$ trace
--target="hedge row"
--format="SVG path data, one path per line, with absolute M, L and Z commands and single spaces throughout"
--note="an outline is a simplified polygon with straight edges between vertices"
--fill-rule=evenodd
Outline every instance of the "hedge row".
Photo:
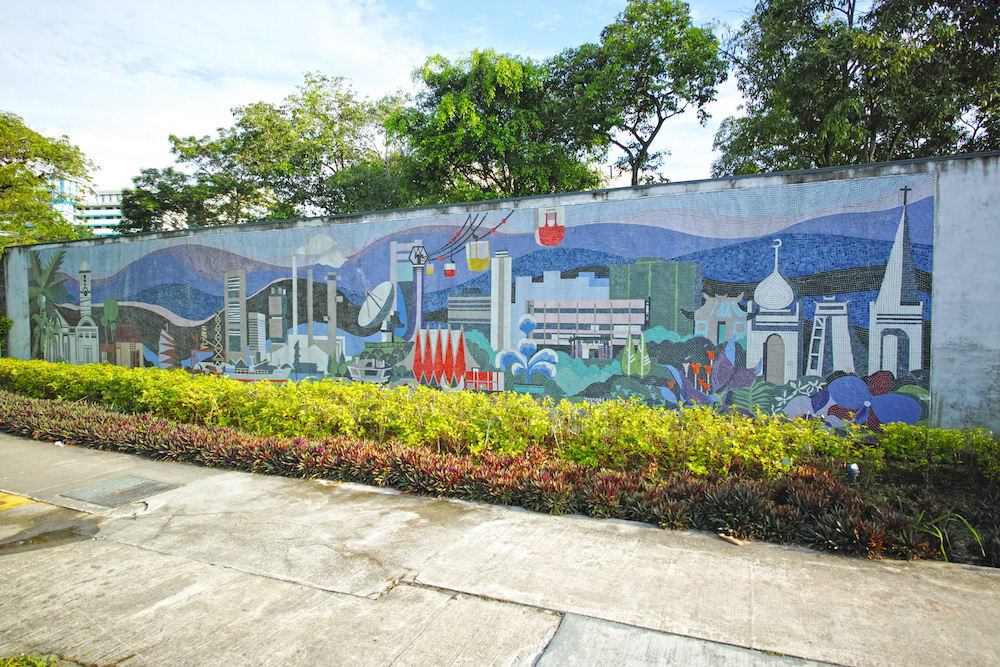
M 653 481 L 639 472 L 614 471 L 568 462 L 535 445 L 518 454 L 485 452 L 476 457 L 340 436 L 317 441 L 256 436 L 226 427 L 188 425 L 149 415 L 125 415 L 82 403 L 33 399 L 0 392 L 0 430 L 36 439 L 148 456 L 155 459 L 188 462 L 212 467 L 301 478 L 321 478 L 395 488 L 406 493 L 522 507 L 552 514 L 573 513 L 638 521 L 668 528 L 689 528 L 868 557 L 923 558 L 939 556 L 943 543 L 928 531 L 929 524 L 899 511 L 866 502 L 835 477 L 810 467 L 798 467 L 768 480 L 737 478 L 697 477 L 686 471 Z M 987 563 L 1000 562 L 1000 540 L 994 540 L 996 552 L 986 553 Z
M 767 480 L 800 463 L 841 464 L 848 461 L 865 463 L 870 470 L 888 462 L 917 471 L 941 464 L 968 468 L 994 480 L 1000 479 L 1000 445 L 982 430 L 956 431 L 890 424 L 878 439 L 854 429 L 838 435 L 817 420 L 754 419 L 697 408 L 678 410 L 649 407 L 636 400 L 595 403 L 537 402 L 529 396 L 512 393 L 445 392 L 425 387 L 387 387 L 331 380 L 277 386 L 267 383 L 242 383 L 221 377 L 151 369 L 130 369 L 106 365 L 71 365 L 0 358 L 0 389 L 35 398 L 86 401 L 130 413 L 143 413 L 187 424 L 228 426 L 263 437 L 358 438 L 460 454 L 517 454 L 538 447 L 557 457 L 589 466 L 666 475 L 686 471 L 696 475 L 740 473 Z

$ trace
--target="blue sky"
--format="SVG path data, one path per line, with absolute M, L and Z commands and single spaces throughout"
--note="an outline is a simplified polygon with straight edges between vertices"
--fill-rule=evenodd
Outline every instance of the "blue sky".
M 233 0 L 175 0 L 169 3 L 144 3 L 120 0 L 51 0 L 47 2 L 6 2 L 0 27 L 0 109 L 20 115 L 30 127 L 48 136 L 68 135 L 100 169 L 92 177 L 98 188 L 126 188 L 141 168 L 171 165 L 168 134 L 203 136 L 232 123 L 230 108 L 260 100 L 277 102 L 294 90 L 307 70 L 350 79 L 359 93 L 375 98 L 397 90 L 414 91 L 410 73 L 434 53 L 455 59 L 478 47 L 542 59 L 567 48 L 598 39 L 599 33 L 626 5 L 618 0 L 483 3 L 453 0 Z M 675 118 L 662 130 L 655 147 L 672 151 L 659 172 L 674 181 L 709 177 L 712 138 L 720 120 L 735 113 L 740 97 L 731 80 L 721 87 L 718 101 L 709 108 L 714 118 L 702 129 L 692 116 Z M 691 2 L 697 24 L 714 20 L 735 26 L 752 7 L 751 1 Z

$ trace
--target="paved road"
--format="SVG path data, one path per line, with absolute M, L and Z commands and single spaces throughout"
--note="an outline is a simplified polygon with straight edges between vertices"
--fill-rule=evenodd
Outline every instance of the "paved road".
M 1000 665 L 1000 571 L 937 563 L 873 562 L 760 543 L 732 544 L 703 533 L 666 531 L 628 522 L 535 514 L 518 509 L 412 497 L 358 485 L 296 480 L 207 469 L 0 435 L 0 630 L 0 656 L 26 651 L 75 657 L 97 665 L 627 665 Z

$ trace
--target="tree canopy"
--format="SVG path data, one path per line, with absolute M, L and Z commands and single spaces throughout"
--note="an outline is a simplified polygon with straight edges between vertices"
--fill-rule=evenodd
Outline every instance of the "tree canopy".
M 59 179 L 72 180 L 85 187 L 89 182 L 89 173 L 93 166 L 83 153 L 64 136 L 57 138 L 45 137 L 27 127 L 18 115 L 8 112 L 0 112 L 0 246 L 72 239 L 85 235 L 87 231 L 73 224 L 52 207 L 55 197 L 52 182 Z
M 987 4 L 955 0 L 875 0 L 860 10 L 856 0 L 760 0 L 741 28 L 721 47 L 713 26 L 695 26 L 689 5 L 681 0 L 628 0 L 624 10 L 602 31 L 599 42 L 568 49 L 545 62 L 484 49 L 455 60 L 434 55 L 413 73 L 419 90 L 413 98 L 395 94 L 376 101 L 359 98 L 345 79 L 312 73 L 281 103 L 258 102 L 233 108 L 234 124 L 204 138 L 170 136 L 177 167 L 143 170 L 123 196 L 123 231 L 142 231 L 382 209 L 584 190 L 602 185 L 602 171 L 595 167 L 614 149 L 618 165 L 636 186 L 661 164 L 666 152 L 652 148 L 678 114 L 691 113 L 702 123 L 731 62 L 744 98 L 743 115 L 723 120 L 714 142 L 721 155 L 712 166 L 716 176 L 915 158 L 1000 148 L 1000 23 Z
M 663 152 L 651 151 L 652 144 L 668 120 L 691 109 L 703 124 L 709 117 L 704 107 L 715 99 L 718 84 L 727 78 L 727 66 L 712 28 L 693 26 L 689 6 L 680 0 L 630 0 L 624 11 L 602 32 L 600 44 L 585 44 L 578 48 L 568 49 L 551 60 L 551 83 L 563 101 L 562 112 L 566 122 L 584 128 L 587 134 L 622 151 L 618 166 L 631 172 L 631 184 L 638 185 L 641 171 L 653 169 L 662 162 Z
M 124 233 L 146 232 L 215 225 L 222 219 L 222 214 L 212 209 L 212 202 L 224 193 L 213 190 L 210 183 L 200 183 L 190 176 L 171 167 L 163 169 L 143 169 L 139 175 L 133 178 L 133 188 L 124 190 L 121 206 L 122 220 L 119 224 L 119 232 Z
M 1000 146 L 996 108 L 1000 70 L 997 65 L 997 22 L 960 0 L 877 0 L 866 13 L 859 10 L 855 0 L 763 0 L 728 45 L 744 98 L 745 115 L 724 119 L 714 144 L 723 153 L 713 166 L 714 175 L 741 174 L 926 157 Z
M 397 109 L 387 121 L 393 137 L 408 144 L 423 180 L 425 203 L 512 197 L 589 189 L 601 183 L 599 174 L 589 163 L 599 145 L 578 134 L 558 116 L 559 105 L 546 85 L 546 71 L 543 65 L 530 59 L 483 50 L 473 52 L 466 58 L 453 62 L 441 56 L 431 57 L 413 76 L 422 86 L 413 106 Z
M 349 212 L 357 209 L 349 194 L 360 170 L 370 175 L 391 160 L 380 139 L 382 120 L 397 101 L 391 96 L 374 103 L 357 97 L 345 79 L 308 72 L 303 83 L 279 105 L 261 102 L 233 108 L 234 126 L 219 129 L 216 137 L 169 136 L 177 163 L 192 173 L 169 167 L 164 169 L 146 169 L 133 179 L 135 188 L 123 191 L 123 231 L 149 231 L 181 225 L 198 226 L 240 223 L 260 219 Z

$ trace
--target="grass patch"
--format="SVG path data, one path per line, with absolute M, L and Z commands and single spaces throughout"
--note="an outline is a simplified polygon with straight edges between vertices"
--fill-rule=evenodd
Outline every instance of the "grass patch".
M 61 660 L 56 656 L 42 656 L 27 654 L 20 654 L 22 655 L 7 657 L 0 657 L 0 667 L 48 667 L 55 664 Z

